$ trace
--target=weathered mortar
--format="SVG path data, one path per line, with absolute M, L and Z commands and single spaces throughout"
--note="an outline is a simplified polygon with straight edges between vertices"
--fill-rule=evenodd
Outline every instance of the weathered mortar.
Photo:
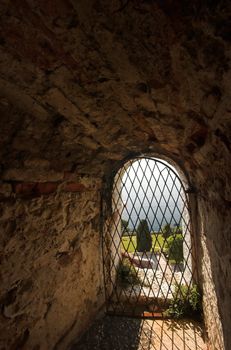
M 44 339 L 50 347 L 54 346 L 73 324 L 73 337 L 78 334 L 91 316 L 87 311 L 75 324 L 77 310 L 85 310 L 81 276 L 85 275 L 84 282 L 89 288 L 87 299 L 98 299 L 91 288 L 89 268 L 95 271 L 96 285 L 101 287 L 100 256 L 97 267 L 81 265 L 73 283 L 77 287 L 72 290 L 71 278 L 81 254 L 88 254 L 91 262 L 90 245 L 99 247 L 98 215 L 100 210 L 97 190 L 87 191 L 70 179 L 63 184 L 63 172 L 88 175 L 90 180 L 101 178 L 122 160 L 141 153 L 158 153 L 174 160 L 188 175 L 195 189 L 203 225 L 197 227 L 200 243 L 202 228 L 206 236 L 199 258 L 205 291 L 210 291 L 210 306 L 205 302 L 205 315 L 212 350 L 222 335 L 220 329 L 224 332 L 224 346 L 228 350 L 231 340 L 229 332 L 230 318 L 230 216 L 231 190 L 230 175 L 231 153 L 231 129 L 230 10 L 230 1 L 128 1 L 124 7 L 119 0 L 84 1 L 60 0 L 55 4 L 50 0 L 3 0 L 0 5 L 1 25 L 0 46 L 0 124 L 1 192 L 1 222 L 3 226 L 3 267 L 4 287 L 1 296 L 10 292 L 8 309 L 16 303 L 20 288 L 28 290 L 31 309 L 27 314 L 8 319 L 0 315 L 6 344 L 13 342 L 12 334 L 18 335 L 19 343 L 25 341 L 25 346 L 43 342 L 43 331 L 47 334 Z M 83 239 L 80 249 L 67 254 L 56 255 L 64 244 L 67 235 L 71 241 L 77 235 L 88 233 L 92 240 Z M 49 288 L 39 287 L 36 280 L 46 280 L 46 270 L 34 273 L 33 263 L 46 254 L 45 265 L 51 272 Z M 58 318 L 43 321 L 49 292 L 59 299 L 47 315 L 67 315 Z M 94 211 L 96 226 L 80 216 L 88 211 Z M 214 310 L 219 310 L 222 327 L 213 327 Z M 59 283 L 66 280 L 69 287 L 64 291 Z M 212 272 L 205 273 L 209 256 Z M 23 287 L 24 279 L 29 279 L 28 287 Z M 32 296 L 33 292 L 40 297 L 39 302 Z M 10 262 L 5 265 L 4 255 Z M 45 322 L 40 330 L 39 322 Z M 46 232 L 46 241 L 41 233 Z M 103 302 L 99 297 L 98 306 Z M 74 304 L 70 309 L 69 300 Z

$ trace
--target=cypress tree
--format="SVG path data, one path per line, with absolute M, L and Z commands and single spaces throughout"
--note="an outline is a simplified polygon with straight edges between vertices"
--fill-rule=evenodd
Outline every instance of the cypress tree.
M 152 244 L 152 239 L 150 231 L 146 220 L 141 220 L 136 231 L 137 239 L 137 251 L 140 252 L 146 252 L 151 250 Z

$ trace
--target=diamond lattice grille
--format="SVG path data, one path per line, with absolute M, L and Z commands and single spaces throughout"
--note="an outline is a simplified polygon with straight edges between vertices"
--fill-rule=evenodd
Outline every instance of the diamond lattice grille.
M 105 287 L 108 311 L 113 313 L 134 315 L 144 311 L 153 312 L 161 312 L 166 309 L 170 301 L 176 297 L 176 293 L 181 293 L 180 285 L 188 286 L 192 285 L 192 270 L 193 262 L 190 226 L 190 219 L 187 196 L 180 178 L 170 166 L 163 162 L 156 159 L 140 158 L 129 162 L 121 169 L 115 178 L 112 194 L 112 215 L 105 221 L 103 237 L 103 246 Z

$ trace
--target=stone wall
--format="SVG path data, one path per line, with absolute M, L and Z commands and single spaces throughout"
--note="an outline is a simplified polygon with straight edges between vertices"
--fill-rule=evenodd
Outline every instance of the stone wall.
M 204 202 L 199 204 L 199 212 L 201 219 L 201 247 L 202 249 L 200 257 L 202 278 L 205 323 L 208 334 L 208 339 L 211 349 L 219 350 L 224 349 L 229 349 L 230 339 L 230 303 L 229 296 L 231 292 L 230 281 L 231 276 L 230 267 L 230 224 L 229 219 L 230 213 L 230 209 L 226 208 L 219 201 L 218 197 L 217 201 L 209 204 Z
M 83 332 L 98 312 L 104 301 L 103 296 L 101 250 L 99 228 L 99 217 L 100 201 L 99 188 L 100 182 L 96 179 L 85 177 L 74 181 L 62 183 L 1 183 L 0 187 L 1 213 L 0 220 L 1 234 L 1 284 L 0 297 L 2 308 L 1 318 L 0 349 L 66 349 L 71 340 Z
M 217 350 L 224 349 L 224 345 L 223 336 L 222 326 L 220 318 L 220 314 L 218 308 L 218 296 L 217 296 L 211 271 L 211 263 L 210 258 L 207 247 L 205 236 L 203 236 L 202 246 L 203 250 L 202 267 L 202 274 L 203 278 L 202 282 L 204 298 L 203 296 L 203 306 L 204 316 L 207 334 L 206 340 L 209 342 L 211 348 Z
M 201 280 L 204 293 L 204 310 L 210 347 L 212 349 L 229 349 L 231 341 L 229 327 L 231 320 L 230 306 L 231 284 L 230 264 L 231 260 L 231 225 L 230 221 L 231 195 L 230 170 L 231 158 L 230 145 L 231 129 L 226 113 L 220 113 L 214 122 L 213 128 L 217 128 L 209 135 L 209 138 L 202 148 L 197 152 L 193 154 L 193 161 L 196 166 L 191 172 L 191 177 L 193 178 L 198 206 L 198 215 L 197 220 L 199 225 L 196 234 L 199 238 L 201 248 L 198 255 L 198 265 L 201 275 Z M 225 133 L 216 127 L 219 125 L 226 125 Z
M 205 302 L 206 322 L 212 350 L 224 331 L 224 347 L 228 350 L 231 342 L 229 331 L 230 320 L 230 271 L 231 143 L 230 102 L 231 98 L 230 1 L 171 1 L 69 0 L 58 0 L 55 7 L 53 0 L 2 0 L 0 4 L 0 116 L 0 159 L 2 244 L 1 295 L 2 305 L 1 324 L 6 346 L 16 341 L 16 348 L 25 341 L 36 347 L 37 341 L 54 345 L 72 329 L 77 335 L 91 317 L 85 307 L 85 298 L 103 304 L 95 291 L 101 286 L 98 219 L 100 208 L 97 188 L 88 191 L 82 186 L 82 182 L 63 178 L 63 173 L 73 172 L 86 175 L 90 183 L 119 168 L 121 163 L 138 155 L 155 153 L 172 159 L 187 175 L 197 198 L 201 224 L 196 233 L 202 247 L 198 259 L 205 291 L 211 291 L 209 304 Z M 213 327 L 214 313 L 218 309 L 222 326 Z M 93 259 L 99 263 L 87 265 L 93 258 L 91 244 L 99 250 Z M 87 275 L 88 289 L 84 295 L 82 275 Z M 90 281 L 91 271 L 99 271 L 95 274 L 94 291 Z M 67 245 L 78 237 L 82 238 L 72 248 Z M 74 275 L 76 261 L 81 261 L 78 274 Z M 77 318 L 75 309 L 84 313 Z M 211 264 L 211 273 L 205 273 Z M 214 305 L 211 312 L 209 305 Z

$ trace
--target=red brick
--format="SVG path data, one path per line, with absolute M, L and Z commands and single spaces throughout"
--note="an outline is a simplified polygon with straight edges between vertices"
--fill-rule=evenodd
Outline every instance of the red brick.
M 58 183 L 56 182 L 46 182 L 42 183 L 32 182 L 29 183 L 25 182 L 21 182 L 19 183 L 15 183 L 13 186 L 14 192 L 19 195 L 23 195 L 28 196 L 26 195 L 37 196 L 51 194 L 57 190 Z
M 36 185 L 37 184 L 32 182 L 30 183 L 16 183 L 13 185 L 14 191 L 17 194 L 21 194 L 25 195 L 34 193 Z
M 67 183 L 65 186 L 64 190 L 68 192 L 81 192 L 87 189 L 85 187 L 83 184 L 79 183 L 69 182 L 71 183 Z
M 54 182 L 47 182 L 43 183 L 38 183 L 36 187 L 36 190 L 38 194 L 49 194 L 54 193 L 57 189 L 58 183 Z

